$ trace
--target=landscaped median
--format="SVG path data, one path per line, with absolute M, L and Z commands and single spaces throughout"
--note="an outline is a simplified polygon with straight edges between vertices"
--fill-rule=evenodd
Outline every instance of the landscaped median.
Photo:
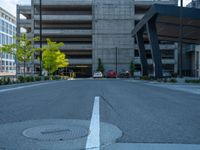
M 185 82 L 188 83 L 200 84 L 200 79 L 186 79 Z
M 196 84 L 200 84 L 200 78 L 185 77 L 181 78 L 171 77 L 165 78 L 155 79 L 154 77 L 148 76 L 142 76 L 138 79 L 148 81 L 154 81 L 166 83 L 178 83 L 176 82 L 180 83 L 184 83 L 185 81 L 185 83 Z
M 165 78 L 155 79 L 155 77 L 147 76 L 142 76 L 141 75 L 140 80 L 153 81 L 161 82 L 168 83 L 166 82 L 172 83 L 176 83 L 177 81 L 177 79 L 172 77 L 173 78 Z
M 68 80 L 69 77 L 67 76 L 24 76 L 26 77 L 22 76 L 18 76 L 18 77 L 13 76 L 9 77 L 5 76 L 4 77 L 0 77 L 0 86 L 3 85 L 7 85 L 16 84 L 23 83 L 36 82 L 41 81 L 56 80 Z

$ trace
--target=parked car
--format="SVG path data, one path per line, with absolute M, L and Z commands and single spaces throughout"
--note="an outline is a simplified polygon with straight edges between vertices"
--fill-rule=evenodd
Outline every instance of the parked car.
M 129 78 L 130 76 L 130 75 L 129 71 L 123 71 L 119 73 L 118 77 L 121 78 Z
M 103 73 L 99 71 L 98 72 L 94 72 L 93 77 L 94 78 L 103 78 Z
M 116 78 L 117 77 L 117 73 L 115 71 L 111 70 L 110 69 L 107 73 L 106 77 L 109 78 Z
M 163 71 L 163 77 L 171 77 L 172 76 L 170 72 L 166 71 Z

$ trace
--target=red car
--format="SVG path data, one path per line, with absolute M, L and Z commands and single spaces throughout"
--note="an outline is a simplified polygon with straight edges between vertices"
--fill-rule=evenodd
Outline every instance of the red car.
M 107 78 L 116 78 L 117 77 L 117 73 L 115 71 L 111 70 L 107 72 Z

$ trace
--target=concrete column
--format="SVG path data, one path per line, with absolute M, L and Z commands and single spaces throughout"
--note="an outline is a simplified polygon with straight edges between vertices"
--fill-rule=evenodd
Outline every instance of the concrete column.
M 141 63 L 142 75 L 145 76 L 143 75 L 148 75 L 148 65 L 146 55 L 144 42 L 143 35 L 144 31 L 143 29 L 137 33 L 136 38 L 139 50 L 140 57 Z
M 200 46 L 198 45 L 199 46 L 195 46 L 195 74 L 196 72 L 195 77 L 200 77 Z
M 156 17 L 153 18 L 146 23 L 147 30 L 148 36 L 150 42 L 152 57 L 154 69 L 156 79 L 157 78 L 162 78 L 163 76 L 162 69 L 162 65 L 161 52 L 159 47 L 159 43 L 157 35 L 156 27 L 155 20 L 156 22 Z
M 174 65 L 174 73 L 177 74 L 178 74 L 178 46 L 179 45 L 175 44 L 174 55 L 175 64 Z
M 17 7 L 16 12 L 16 36 L 19 37 L 20 35 L 20 22 L 19 24 L 20 20 L 20 12 L 19 5 L 15 6 Z M 15 57 L 16 67 L 16 77 L 20 72 L 20 64 Z

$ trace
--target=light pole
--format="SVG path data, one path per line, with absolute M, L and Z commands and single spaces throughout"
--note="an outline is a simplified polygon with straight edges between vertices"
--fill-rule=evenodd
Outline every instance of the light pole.
M 183 53 L 183 20 L 182 22 L 183 14 L 183 0 L 180 0 L 180 20 L 179 35 L 179 76 L 182 77 L 182 71 L 183 67 L 182 69 L 183 65 L 182 67 L 183 63 L 182 55 Z
M 40 57 L 40 76 L 42 76 L 42 50 L 41 52 L 42 46 L 42 0 L 40 0 L 40 55 L 39 53 Z
M 115 51 L 116 55 L 115 53 L 116 57 L 116 62 L 115 60 L 116 64 L 115 67 L 116 65 L 116 72 L 118 75 L 118 48 L 116 47 Z

